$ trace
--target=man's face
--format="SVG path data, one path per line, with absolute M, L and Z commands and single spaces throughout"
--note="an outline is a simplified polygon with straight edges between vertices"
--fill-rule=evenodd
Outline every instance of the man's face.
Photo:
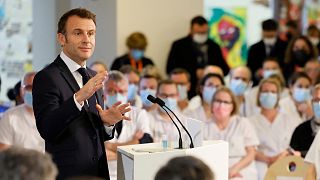
M 154 78 L 143 78 L 140 80 L 139 89 L 140 90 L 144 90 L 148 89 L 157 90 L 158 83 L 156 79 Z
M 95 43 L 95 41 L 96 27 L 92 19 L 81 18 L 77 16 L 72 16 L 67 19 L 65 30 L 66 30 L 65 34 L 58 33 L 58 40 L 62 47 L 63 45 L 63 52 L 70 58 L 79 64 L 85 61 L 89 58 L 90 58 L 94 51 Z
M 127 74 L 125 74 L 125 75 L 129 82 L 129 84 L 133 84 L 138 85 L 139 81 L 139 77 L 136 73 L 132 72 L 131 72 Z
M 277 32 L 275 31 L 264 31 L 262 32 L 263 38 L 276 38 L 277 34 Z
M 177 85 L 186 86 L 188 91 L 190 88 L 190 81 L 189 83 L 187 75 L 183 73 L 178 73 L 180 74 L 172 74 L 171 76 L 171 80 L 177 84 Z
M 317 61 L 310 61 L 306 63 L 305 67 L 305 71 L 309 77 L 313 80 L 316 80 L 319 75 L 320 71 L 320 63 Z
M 123 79 L 124 80 L 122 80 L 117 83 L 116 82 L 112 80 L 108 80 L 105 84 L 104 93 L 105 97 L 116 95 L 117 93 L 121 94 L 126 97 L 127 97 L 128 87 L 128 83 L 127 81 Z
M 162 84 L 160 88 L 159 86 L 159 92 L 157 92 L 157 96 L 162 99 L 169 98 L 173 98 L 177 100 L 178 100 L 178 95 L 177 88 L 175 84 Z
M 248 71 L 246 69 L 242 68 L 237 68 L 237 70 L 236 68 L 232 74 L 232 79 L 238 80 L 239 79 L 243 81 L 244 82 L 249 83 L 250 79 L 250 75 Z
M 208 24 L 198 25 L 200 24 L 193 24 L 191 28 L 191 33 L 192 35 L 197 34 L 208 35 L 209 28 Z
M 263 65 L 263 69 L 264 71 L 269 70 L 280 70 L 280 68 L 278 64 L 276 62 L 272 61 L 266 61 Z

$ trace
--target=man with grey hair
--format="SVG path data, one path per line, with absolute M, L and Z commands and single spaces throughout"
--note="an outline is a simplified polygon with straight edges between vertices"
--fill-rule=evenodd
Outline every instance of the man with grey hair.
M 55 180 L 57 173 L 57 169 L 51 158 L 49 154 L 44 154 L 35 150 L 26 149 L 13 146 L 5 150 L 0 151 L 0 179 L 5 180 L 25 180 L 23 179 L 30 180 Z
M 129 117 L 132 121 L 121 121 L 116 124 L 114 138 L 106 143 L 106 147 L 109 170 L 111 180 L 116 178 L 117 167 L 116 166 L 116 155 L 117 147 L 125 145 L 147 143 L 154 142 L 151 136 L 151 132 L 149 124 L 150 117 L 145 110 L 132 106 L 131 111 L 126 113 L 125 116 Z M 105 104 L 106 108 L 109 108 L 120 102 L 123 104 L 127 103 L 128 99 L 127 97 L 128 89 L 128 81 L 126 77 L 122 73 L 118 71 L 109 72 L 108 80 L 104 84 L 104 90 Z
M 239 105 L 239 111 L 241 116 L 247 117 L 248 113 L 247 112 L 249 107 L 248 103 L 250 103 L 246 101 L 245 94 L 248 89 L 249 89 L 250 85 L 251 76 L 251 72 L 249 68 L 245 66 L 240 66 L 233 68 L 230 72 L 230 78 L 229 87 L 236 97 L 238 101 Z
M 0 122 L 0 149 L 6 148 L 11 145 L 19 146 L 24 148 L 33 149 L 44 152 L 45 144 L 44 140 L 41 137 L 36 127 L 36 125 L 33 108 L 32 101 L 32 92 L 33 80 L 36 72 L 30 72 L 25 74 L 21 82 L 21 88 L 20 93 L 24 100 L 24 103 L 18 106 L 12 108 L 5 112 Z

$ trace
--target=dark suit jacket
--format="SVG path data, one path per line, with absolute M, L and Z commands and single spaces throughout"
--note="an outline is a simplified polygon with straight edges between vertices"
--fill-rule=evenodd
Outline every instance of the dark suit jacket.
M 33 104 L 37 127 L 40 134 L 45 141 L 45 147 L 46 151 L 52 154 L 53 160 L 57 165 L 59 172 L 58 179 L 63 179 L 67 177 L 81 175 L 89 175 L 98 176 L 109 180 L 109 176 L 104 145 L 104 141 L 112 138 L 106 133 L 101 119 L 95 114 L 88 111 L 84 106 L 80 112 L 78 109 L 73 98 L 74 93 L 78 91 L 79 87 L 75 79 L 59 55 L 54 62 L 36 74 L 33 84 Z M 97 102 L 103 107 L 102 89 L 96 92 Z M 89 74 L 93 76 L 95 72 L 88 70 Z
M 263 61 L 267 58 L 266 49 L 266 47 L 263 41 L 264 40 L 262 40 L 255 44 L 254 44 L 249 48 L 248 55 L 247 65 L 250 69 L 253 75 L 254 84 L 257 84 L 259 80 L 260 79 L 254 79 L 254 75 L 258 69 L 262 68 Z M 284 67 L 284 61 L 285 53 L 287 45 L 287 42 L 283 41 L 282 40 L 278 38 L 273 48 L 271 49 L 269 57 L 274 57 L 278 60 L 280 67 Z
M 115 59 L 112 64 L 111 66 L 111 70 L 118 70 L 124 65 L 131 65 L 129 55 L 127 54 L 124 55 Z M 142 66 L 144 67 L 148 65 L 154 65 L 153 61 L 151 59 L 144 57 L 142 57 Z
M 175 68 L 184 68 L 190 73 L 191 77 L 191 89 L 189 93 L 189 98 L 193 97 L 196 93 L 197 80 L 196 73 L 197 68 L 203 68 L 207 65 L 215 65 L 220 67 L 223 71 L 225 75 L 229 73 L 229 67 L 225 61 L 223 57 L 221 49 L 219 45 L 213 41 L 209 39 L 206 43 L 208 46 L 208 62 L 204 63 L 199 61 L 201 58 L 202 54 L 197 48 L 195 44 L 192 39 L 191 35 L 178 40 L 173 43 L 168 57 L 166 70 L 168 74 Z

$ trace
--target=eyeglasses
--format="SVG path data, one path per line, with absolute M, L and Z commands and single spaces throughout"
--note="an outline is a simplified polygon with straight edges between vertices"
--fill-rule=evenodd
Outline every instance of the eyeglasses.
M 169 98 L 167 97 L 174 98 L 178 95 L 176 94 L 169 94 L 161 93 L 160 92 L 159 97 L 164 98 Z
M 221 100 L 217 99 L 214 99 L 213 102 L 214 105 L 221 105 L 228 106 L 234 104 L 232 102 L 228 101 Z

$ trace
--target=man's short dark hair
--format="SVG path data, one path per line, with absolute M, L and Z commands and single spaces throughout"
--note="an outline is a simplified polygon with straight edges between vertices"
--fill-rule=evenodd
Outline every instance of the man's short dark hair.
M 271 19 L 269 19 L 262 22 L 262 27 L 263 31 L 277 31 L 278 29 L 278 24 L 275 20 Z
M 203 25 L 208 24 L 207 20 L 202 16 L 198 16 L 194 17 L 191 21 L 191 26 L 193 26 L 195 24 Z
M 188 80 L 190 81 L 191 76 L 189 72 L 185 69 L 181 68 L 177 68 L 173 69 L 170 73 L 170 78 L 172 75 L 181 74 L 185 74 L 186 75 Z
M 65 34 L 66 30 L 66 23 L 69 17 L 73 16 L 77 16 L 81 18 L 84 18 L 93 20 L 94 24 L 96 24 L 96 15 L 90 11 L 86 9 L 82 8 L 75 8 L 65 13 L 60 19 L 58 23 L 58 28 L 57 33 L 60 33 Z

